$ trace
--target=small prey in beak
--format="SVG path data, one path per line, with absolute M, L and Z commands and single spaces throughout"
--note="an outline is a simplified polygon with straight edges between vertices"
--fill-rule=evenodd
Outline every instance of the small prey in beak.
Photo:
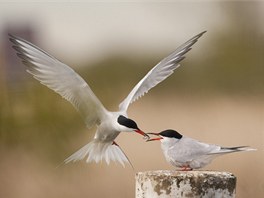
M 155 141 L 163 139 L 160 135 L 159 133 L 147 133 L 149 136 L 149 134 L 152 135 L 160 136 L 156 138 L 149 138 L 145 141 L 147 142 L 151 141 Z
M 145 133 L 139 129 L 135 130 L 135 132 L 140 134 L 144 136 L 143 139 L 147 141 L 149 141 L 150 138 L 148 134 Z

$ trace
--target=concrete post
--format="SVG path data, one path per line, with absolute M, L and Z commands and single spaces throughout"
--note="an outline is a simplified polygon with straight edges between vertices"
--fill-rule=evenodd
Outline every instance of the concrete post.
M 136 198 L 200 198 L 235 198 L 236 178 L 233 174 L 226 172 L 204 171 L 175 171 L 162 170 L 158 171 L 154 171 L 140 172 L 136 174 Z

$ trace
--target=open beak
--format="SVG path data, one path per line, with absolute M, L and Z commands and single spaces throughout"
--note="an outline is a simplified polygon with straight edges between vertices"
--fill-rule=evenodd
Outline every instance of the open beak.
M 147 134 L 159 136 L 159 137 L 155 138 L 150 138 L 147 140 L 145 141 L 147 142 L 151 141 L 155 141 L 163 139 L 163 138 L 158 135 L 160 134 L 158 133 L 147 133 Z
M 139 129 L 135 130 L 135 132 L 141 134 L 139 135 L 143 135 L 145 140 L 148 141 L 150 139 L 149 135 L 145 133 Z

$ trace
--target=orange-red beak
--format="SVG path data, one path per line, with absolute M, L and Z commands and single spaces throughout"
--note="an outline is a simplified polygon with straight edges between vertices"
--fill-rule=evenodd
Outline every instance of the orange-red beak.
M 159 137 L 155 138 L 151 138 L 145 141 L 148 141 L 146 142 L 151 141 L 155 141 L 163 139 L 163 138 L 158 135 L 160 134 L 158 133 L 147 133 L 147 134 L 159 136 Z

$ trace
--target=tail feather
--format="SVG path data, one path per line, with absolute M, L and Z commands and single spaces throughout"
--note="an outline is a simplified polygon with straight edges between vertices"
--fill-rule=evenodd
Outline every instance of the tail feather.
M 247 146 L 239 146 L 237 147 L 220 147 L 222 148 L 218 151 L 213 152 L 209 153 L 209 155 L 214 154 L 222 154 L 235 152 L 246 151 L 254 151 L 258 150 Z
M 105 160 L 108 165 L 111 161 L 116 161 L 125 166 L 125 163 L 129 163 L 133 167 L 126 155 L 116 143 L 108 142 L 110 143 L 104 143 L 94 140 L 89 143 L 73 154 L 66 159 L 65 158 L 64 163 L 75 162 L 81 160 L 82 160 L 86 157 L 87 157 L 86 162 L 89 163 L 93 161 L 97 163 L 101 161 Z

